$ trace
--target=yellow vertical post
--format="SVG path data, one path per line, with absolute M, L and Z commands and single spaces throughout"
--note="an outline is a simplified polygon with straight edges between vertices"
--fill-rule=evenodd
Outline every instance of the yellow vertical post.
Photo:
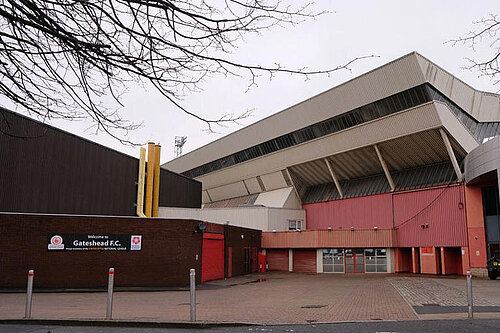
M 148 143 L 147 170 L 146 192 L 145 213 L 146 217 L 152 217 L 152 207 L 154 176 L 155 154 L 155 147 L 154 143 L 150 142 Z
M 139 168 L 137 186 L 137 201 L 136 214 L 141 217 L 145 217 L 144 210 L 144 191 L 145 171 L 145 167 L 146 149 L 142 147 L 141 146 L 140 151 Z
M 154 184 L 153 193 L 152 214 L 153 217 L 158 217 L 159 200 L 159 196 L 160 174 L 160 162 L 161 146 L 159 145 L 155 145 L 155 157 L 154 174 L 154 178 L 153 180 Z

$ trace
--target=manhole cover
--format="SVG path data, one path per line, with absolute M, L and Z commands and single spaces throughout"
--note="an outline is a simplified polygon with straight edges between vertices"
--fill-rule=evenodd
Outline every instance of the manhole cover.
M 328 306 L 326 305 L 304 305 L 306 306 L 301 306 L 301 308 L 322 308 Z
M 440 304 L 434 303 L 425 303 L 421 305 L 424 306 L 430 306 L 428 307 L 436 306 L 440 306 Z

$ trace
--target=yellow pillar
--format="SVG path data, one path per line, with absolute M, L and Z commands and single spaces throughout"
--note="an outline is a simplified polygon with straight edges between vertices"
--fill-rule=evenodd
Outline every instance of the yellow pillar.
M 146 149 L 142 147 L 140 149 L 139 170 L 138 174 L 137 197 L 137 201 L 136 214 L 141 217 L 145 217 L 144 210 L 144 191 L 145 171 L 145 167 Z
M 158 217 L 159 197 L 160 174 L 160 160 L 161 146 L 159 145 L 155 145 L 155 155 L 154 153 L 155 159 L 154 171 L 153 184 L 153 195 L 152 212 L 152 216 L 154 217 Z
M 151 217 L 152 215 L 153 187 L 154 189 L 154 177 L 155 155 L 155 147 L 154 143 L 150 142 L 148 144 L 147 178 L 146 185 L 146 192 L 145 213 L 146 217 Z

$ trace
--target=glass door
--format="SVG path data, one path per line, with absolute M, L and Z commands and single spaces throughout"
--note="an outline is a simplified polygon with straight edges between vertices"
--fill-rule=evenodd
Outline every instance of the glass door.
M 360 249 L 356 248 L 357 249 L 346 249 L 345 252 L 345 272 L 348 273 L 364 273 L 364 249 Z

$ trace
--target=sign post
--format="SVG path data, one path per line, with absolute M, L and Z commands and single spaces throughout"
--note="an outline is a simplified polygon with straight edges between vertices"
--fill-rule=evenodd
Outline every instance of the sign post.
M 467 293 L 468 313 L 468 318 L 473 318 L 473 303 L 472 284 L 472 276 L 470 271 L 467 271 Z
M 190 269 L 190 320 L 192 321 L 196 321 L 196 303 L 195 284 L 195 269 Z
M 109 268 L 108 286 L 107 303 L 106 319 L 110 320 L 112 317 L 113 296 L 114 274 L 114 268 Z
M 27 291 L 26 305 L 25 312 L 25 318 L 31 318 L 32 298 L 33 283 L 34 277 L 34 270 L 29 270 L 28 274 Z

